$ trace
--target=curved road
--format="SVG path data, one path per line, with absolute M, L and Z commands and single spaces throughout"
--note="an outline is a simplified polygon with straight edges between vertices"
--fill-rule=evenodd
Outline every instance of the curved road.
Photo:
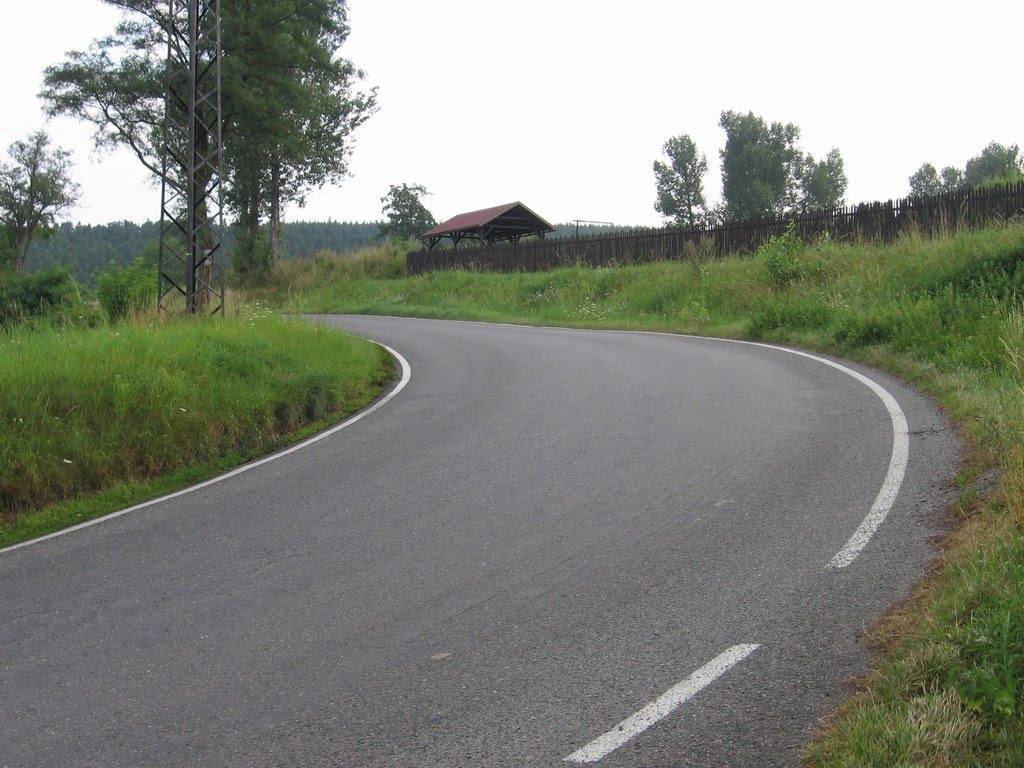
M 892 393 L 909 422 L 909 464 L 888 517 L 849 567 L 828 566 L 874 505 L 890 469 L 894 419 L 866 383 L 818 360 L 764 347 L 680 337 L 364 317 L 320 318 L 391 346 L 409 361 L 412 379 L 386 406 L 322 440 L 237 476 L 87 528 L 0 555 L 0 766 L 440 766 L 791 766 L 818 723 L 848 693 L 843 681 L 865 671 L 870 655 L 858 636 L 919 579 L 930 557 L 957 457 L 954 434 L 928 400 L 879 373 L 861 370 Z

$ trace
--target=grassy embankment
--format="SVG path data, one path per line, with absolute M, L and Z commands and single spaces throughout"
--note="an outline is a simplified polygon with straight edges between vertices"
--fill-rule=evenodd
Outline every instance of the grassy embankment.
M 973 765 L 1024 765 L 1024 490 L 1024 225 L 1018 223 L 985 231 L 932 240 L 909 236 L 892 246 L 821 243 L 806 247 L 783 238 L 753 258 L 508 275 L 453 272 L 405 278 L 400 254 L 382 248 L 349 258 L 323 255 L 309 262 L 287 264 L 266 295 L 292 311 L 343 311 L 600 327 L 650 329 L 773 341 L 834 353 L 892 371 L 936 396 L 961 425 L 969 447 L 969 465 L 960 478 L 959 530 L 945 543 L 937 569 L 922 583 L 919 593 L 874 628 L 870 638 L 885 650 L 869 680 L 807 751 L 807 763 L 814 766 Z M 981 499 L 970 484 L 983 470 L 1002 468 L 998 490 Z
M 357 410 L 372 400 L 394 373 L 390 357 L 376 345 L 308 324 L 271 317 L 265 310 L 251 308 L 224 320 L 137 321 L 93 329 L 15 328 L 0 335 L 0 547 L 23 541 L 197 482 L 310 433 Z

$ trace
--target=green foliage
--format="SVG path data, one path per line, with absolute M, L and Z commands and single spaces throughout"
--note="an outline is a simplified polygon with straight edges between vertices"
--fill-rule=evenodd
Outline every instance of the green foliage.
M 109 320 L 116 321 L 123 319 L 133 312 L 139 312 L 152 308 L 156 302 L 158 271 L 154 265 L 140 256 L 128 267 L 111 266 L 97 278 L 97 297 Z
M 424 186 L 416 184 L 410 185 L 404 183 L 400 185 L 391 185 L 387 194 L 380 200 L 384 204 L 382 209 L 387 221 L 380 226 L 379 236 L 383 238 L 416 241 L 420 235 L 436 226 L 436 221 L 421 199 L 429 193 Z
M 91 225 L 63 223 L 57 227 L 52 238 L 45 242 L 34 241 L 31 248 L 30 269 L 39 271 L 60 267 L 71 268 L 76 281 L 81 284 L 95 286 L 97 276 L 111 264 L 127 267 L 141 253 L 152 253 L 151 262 L 155 263 L 158 238 L 158 224 L 151 222 L 143 224 L 122 221 L 101 225 Z M 322 250 L 349 252 L 371 245 L 376 240 L 379 226 L 377 222 L 329 222 L 291 222 L 282 232 L 283 248 L 286 258 L 308 258 Z M 237 228 L 231 228 L 224 234 L 225 251 L 234 256 Z M 0 229 L 0 261 L 2 257 L 2 229 Z
M 345 179 L 356 129 L 376 111 L 376 91 L 360 92 L 355 87 L 364 74 L 338 54 L 349 33 L 345 0 L 236 0 L 224 10 L 226 50 L 223 75 L 226 113 L 232 116 L 226 140 L 230 201 L 251 237 L 236 244 L 241 248 L 249 244 L 259 249 L 257 230 L 260 222 L 269 217 L 268 245 L 273 264 L 282 259 L 279 240 L 281 209 L 288 201 L 302 205 L 309 191 Z M 258 252 L 249 256 L 249 260 L 259 259 Z
M 992 141 L 977 155 L 967 161 L 963 175 L 967 186 L 976 187 L 991 184 L 1014 182 L 1024 179 L 1024 159 L 1021 155 L 1019 147 L 1015 144 L 1008 147 Z
M 265 282 L 273 269 L 273 260 L 270 250 L 269 243 L 264 230 L 258 231 L 255 237 L 248 231 L 242 228 L 236 228 L 236 234 L 230 253 L 232 270 L 241 280 L 244 285 L 258 285 Z
M 707 206 L 703 190 L 703 177 L 707 170 L 706 157 L 698 153 L 697 146 L 687 134 L 670 138 L 664 145 L 662 150 L 668 158 L 668 164 L 656 159 L 653 168 L 656 180 L 657 197 L 654 209 L 678 225 L 695 226 L 705 215 Z
M 850 347 L 861 347 L 886 343 L 892 339 L 894 331 L 891 319 L 886 313 L 878 311 L 863 313 L 854 313 L 844 314 L 840 321 L 833 328 L 832 337 L 838 344 Z
M 349 33 L 345 0 L 234 0 L 223 5 L 222 95 L 224 108 L 224 145 L 222 169 L 227 179 L 226 198 L 240 219 L 254 230 L 269 217 L 272 234 L 270 241 L 276 259 L 281 209 L 286 202 L 302 203 L 308 191 L 345 178 L 355 130 L 376 110 L 376 93 L 355 88 L 364 74 L 338 53 Z M 48 114 L 76 117 L 92 124 L 97 148 L 128 147 L 151 173 L 159 176 L 165 105 L 167 4 L 141 0 L 105 0 L 125 13 L 113 34 L 94 42 L 88 53 L 72 50 L 64 61 L 46 69 L 42 95 Z M 184 124 L 183 104 L 170 101 L 178 123 Z M 181 180 L 187 175 L 185 167 L 171 167 L 170 172 Z M 200 124 L 214 123 L 208 113 L 200 117 Z
M 16 269 L 24 271 L 27 266 L 30 245 L 34 237 L 46 237 L 51 233 L 56 219 L 74 205 L 81 193 L 70 177 L 70 153 L 58 147 L 50 149 L 50 139 L 44 131 L 37 131 L 29 136 L 27 140 L 14 142 L 9 149 L 10 163 L 0 164 L 0 223 L 6 228 L 8 236 L 13 239 L 13 262 Z
M 0 271 L 14 267 L 15 259 L 16 255 L 14 235 L 6 224 L 0 223 Z
M 930 196 L 960 191 L 965 188 L 966 183 L 963 171 L 952 166 L 944 167 L 941 172 L 941 177 L 935 166 L 929 163 L 924 163 L 909 179 L 911 196 Z
M 50 315 L 67 306 L 74 294 L 75 288 L 68 270 L 58 268 L 48 271 L 31 274 L 9 271 L 0 271 L 0 327 L 8 327 L 20 323 Z
M 993 141 L 986 146 L 980 154 L 969 159 L 964 169 L 948 166 L 942 169 L 941 178 L 933 165 L 925 162 L 909 179 L 911 195 L 919 196 L 934 195 L 974 188 L 989 187 L 1018 182 L 1024 180 L 1024 159 L 1017 144 L 1007 147 Z
M 0 516 L 6 521 L 48 504 L 212 461 L 232 452 L 267 451 L 280 446 L 284 434 L 323 418 L 337 418 L 364 407 L 392 375 L 391 359 L 374 344 L 306 323 L 283 321 L 255 307 L 241 317 L 207 321 L 191 320 L 153 325 L 121 324 L 89 330 L 17 329 L 0 336 L 0 484 Z M 9 544 L 18 531 L 0 524 L 0 543 Z
M 757 220 L 779 215 L 795 206 L 798 195 L 799 168 L 802 156 L 797 147 L 800 132 L 796 124 L 768 123 L 751 112 L 744 114 L 731 111 L 721 113 L 720 124 L 726 134 L 725 146 L 720 152 L 722 164 L 722 192 L 726 218 L 732 221 Z
M 817 161 L 809 154 L 803 159 L 800 175 L 800 184 L 802 193 L 800 203 L 801 207 L 812 209 L 830 209 L 840 207 L 844 204 L 845 195 L 848 183 L 845 173 L 843 160 L 837 148 L 833 148 L 823 160 Z
M 286 259 L 309 258 L 321 251 L 327 250 L 342 253 L 352 252 L 372 245 L 376 240 L 379 230 L 379 222 L 290 222 L 282 234 Z
M 810 276 L 811 270 L 803 257 L 805 250 L 804 242 L 794 233 L 794 227 L 791 225 L 785 234 L 771 237 L 768 242 L 759 247 L 755 256 L 760 262 L 769 283 L 778 288 L 783 287 Z
M 985 610 L 972 616 L 960 639 L 962 664 L 950 672 L 950 679 L 969 707 L 985 719 L 992 722 L 1007 722 L 1024 715 L 1024 604 L 1019 595 L 1013 594 L 994 601 Z M 1024 583 L 1024 558 L 1001 558 L 1000 563 L 1013 571 L 1017 584 Z

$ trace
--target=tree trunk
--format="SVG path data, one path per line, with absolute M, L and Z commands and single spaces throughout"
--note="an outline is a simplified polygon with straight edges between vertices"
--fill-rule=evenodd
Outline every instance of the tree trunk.
M 281 165 L 280 161 L 275 160 L 272 167 L 270 196 L 271 208 L 271 214 L 269 244 L 272 269 L 276 269 L 279 265 L 281 254 L 280 236 L 281 232 Z
M 26 233 L 15 234 L 14 266 L 18 271 L 23 272 L 27 271 L 28 253 L 32 237 L 31 233 Z
M 258 185 L 252 191 L 248 205 L 248 219 L 247 224 L 250 243 L 250 248 L 254 250 L 259 239 L 260 225 L 260 197 Z

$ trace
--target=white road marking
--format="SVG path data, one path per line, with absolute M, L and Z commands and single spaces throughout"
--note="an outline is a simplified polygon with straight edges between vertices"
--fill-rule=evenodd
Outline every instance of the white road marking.
M 804 357 L 829 366 L 859 381 L 870 389 L 881 399 L 889 414 L 892 426 L 893 438 L 889 466 L 881 488 L 867 515 L 843 547 L 830 561 L 827 568 L 831 570 L 840 570 L 851 564 L 869 543 L 886 518 L 897 498 L 904 479 L 909 458 L 909 429 L 905 414 L 893 396 L 882 386 L 868 377 L 848 367 L 823 357 L 792 348 L 759 342 L 649 331 L 593 330 L 599 332 L 676 337 L 760 347 L 784 352 Z M 502 323 L 507 327 L 569 331 L 590 329 L 575 329 L 556 326 L 533 326 L 509 323 Z M 477 321 L 450 321 L 449 322 L 488 325 Z
M 890 417 L 893 435 L 889 466 L 881 488 L 868 514 L 840 551 L 829 562 L 828 569 L 838 570 L 849 566 L 868 544 L 886 518 L 897 498 L 904 479 L 909 458 L 909 429 L 905 414 L 896 400 L 885 388 L 870 378 L 839 363 L 802 351 L 774 345 L 737 341 L 736 343 L 750 344 L 783 351 L 811 359 L 834 368 L 857 380 L 872 390 L 884 405 Z
M 402 372 L 401 379 L 392 391 L 371 406 L 348 419 L 293 446 L 258 460 L 248 463 L 226 473 L 189 487 L 55 532 L 47 535 L 1 549 L 0 554 L 9 552 L 36 544 L 114 519 L 127 514 L 174 499 L 211 486 L 292 454 L 327 438 L 361 420 L 382 407 L 401 392 L 411 379 L 411 369 L 408 362 L 400 353 L 385 345 L 375 342 L 385 349 L 398 361 Z
M 894 397 L 883 387 L 872 379 L 844 365 L 822 357 L 799 350 L 765 343 L 728 339 L 714 339 L 709 337 L 687 336 L 696 339 L 720 341 L 776 350 L 804 357 L 829 366 L 857 380 L 872 390 L 884 405 L 890 417 L 893 436 L 889 466 L 881 488 L 868 514 L 840 551 L 832 558 L 827 567 L 831 570 L 840 570 L 851 564 L 869 543 L 886 518 L 897 498 L 904 479 L 909 458 L 909 429 L 905 414 Z M 674 334 L 653 333 L 652 335 L 678 335 Z
M 690 677 L 674 686 L 630 717 L 624 720 L 604 734 L 566 757 L 563 761 L 582 764 L 595 763 L 667 716 L 760 647 L 756 643 L 733 646 L 693 673 Z

